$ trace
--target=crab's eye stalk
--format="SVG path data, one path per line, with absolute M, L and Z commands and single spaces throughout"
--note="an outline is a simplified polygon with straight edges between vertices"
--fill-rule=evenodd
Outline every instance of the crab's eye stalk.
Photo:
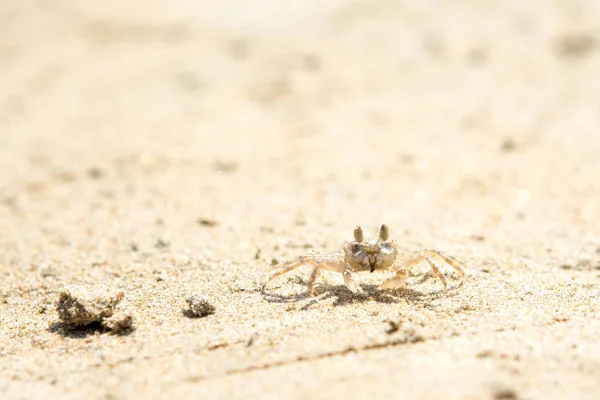
M 354 238 L 356 242 L 362 243 L 364 239 L 364 237 L 362 229 L 360 226 L 357 226 L 354 230 Z
M 379 235 L 379 239 L 382 241 L 387 241 L 390 235 L 389 228 L 387 225 L 383 224 L 380 229 Z

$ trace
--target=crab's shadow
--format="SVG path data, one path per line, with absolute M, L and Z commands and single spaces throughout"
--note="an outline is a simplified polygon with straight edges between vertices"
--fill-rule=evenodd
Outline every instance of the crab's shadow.
M 317 303 L 331 298 L 335 298 L 333 306 L 341 306 L 372 301 L 385 304 L 394 304 L 406 301 L 416 304 L 427 304 L 434 300 L 441 298 L 454 297 L 458 288 L 463 284 L 461 282 L 445 290 L 440 290 L 433 292 L 423 292 L 409 288 L 393 289 L 380 289 L 378 285 L 372 284 L 362 284 L 363 293 L 353 293 L 343 285 L 339 285 L 323 284 L 316 287 L 316 296 L 311 296 L 305 289 L 303 292 L 289 295 L 270 293 L 265 289 L 262 293 L 263 297 L 266 301 L 274 303 L 293 303 L 313 299 L 299 309 L 304 311 Z

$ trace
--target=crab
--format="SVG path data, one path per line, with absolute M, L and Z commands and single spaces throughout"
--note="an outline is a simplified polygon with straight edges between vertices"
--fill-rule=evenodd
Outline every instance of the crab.
M 268 273 L 262 289 L 272 280 L 303 265 L 311 265 L 313 269 L 309 277 L 307 290 L 309 295 L 315 296 L 315 283 L 320 271 L 324 270 L 342 273 L 345 286 L 352 292 L 356 294 L 363 293 L 362 289 L 355 280 L 353 274 L 359 272 L 391 271 L 393 276 L 385 280 L 378 288 L 383 289 L 399 289 L 405 287 L 407 276 L 407 269 L 423 262 L 427 263 L 442 282 L 445 291 L 447 287 L 446 279 L 436 263 L 436 260 L 441 261 L 455 269 L 460 275 L 464 276 L 465 263 L 437 249 L 424 249 L 408 252 L 401 252 L 396 242 L 389 239 L 390 233 L 389 227 L 384 224 L 380 228 L 378 238 L 364 240 L 363 229 L 358 225 L 354 230 L 354 241 L 349 241 L 343 244 L 343 254 L 335 253 L 318 253 L 301 256 L 294 260 L 285 262 L 274 267 Z

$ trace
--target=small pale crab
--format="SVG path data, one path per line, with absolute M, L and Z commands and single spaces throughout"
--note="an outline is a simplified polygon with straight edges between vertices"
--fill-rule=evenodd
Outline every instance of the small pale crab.
M 272 280 L 303 265 L 311 265 L 313 268 L 308 281 L 308 295 L 315 296 L 315 281 L 320 271 L 324 270 L 342 273 L 345 285 L 352 293 L 362 293 L 362 289 L 354 279 L 353 274 L 357 272 L 370 271 L 389 271 L 395 274 L 380 285 L 380 289 L 395 289 L 404 287 L 407 279 L 407 269 L 423 262 L 427 263 L 442 282 L 445 290 L 447 286 L 446 279 L 436 264 L 436 260 L 441 261 L 452 267 L 463 277 L 465 264 L 457 259 L 446 254 L 442 250 L 426 249 L 408 252 L 401 252 L 396 242 L 389 239 L 390 233 L 389 227 L 384 224 L 380 229 L 378 238 L 365 240 L 361 226 L 357 226 L 354 231 L 354 241 L 348 241 L 343 246 L 343 254 L 333 253 L 320 253 L 305 255 L 293 260 L 275 266 L 267 275 L 263 288 Z

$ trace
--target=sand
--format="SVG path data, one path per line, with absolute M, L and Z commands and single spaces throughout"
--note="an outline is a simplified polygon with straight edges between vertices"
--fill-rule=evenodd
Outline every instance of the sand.
M 600 399 L 600 156 L 600 3 L 594 0 L 546 1 L 305 1 L 301 2 L 253 1 L 122 1 L 4 1 L 0 6 L 0 394 L 3 399 L 245 398 L 278 399 L 388 398 L 419 399 Z M 438 248 L 465 261 L 469 268 L 463 281 L 446 265 L 447 292 L 424 264 L 411 269 L 405 290 L 378 291 L 386 273 L 356 275 L 366 295 L 351 296 L 338 273 L 324 273 L 314 298 L 306 295 L 307 266 L 274 280 L 261 292 L 261 276 L 274 264 L 311 252 L 338 251 L 358 224 L 372 237 L 384 222 L 402 249 Z M 95 324 L 66 329 L 56 309 L 61 292 L 80 284 L 124 293 L 119 305 L 129 313 L 132 329 L 116 333 Z M 206 300 L 213 312 L 190 316 L 189 298 Z

